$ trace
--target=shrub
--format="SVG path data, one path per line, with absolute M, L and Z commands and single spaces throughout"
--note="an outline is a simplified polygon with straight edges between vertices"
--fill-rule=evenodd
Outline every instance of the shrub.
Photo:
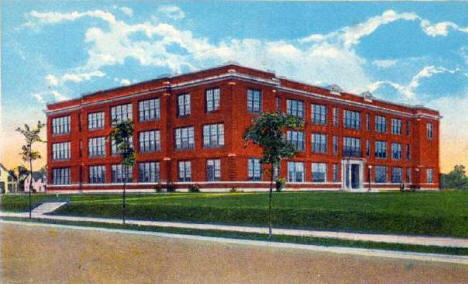
M 276 190 L 277 192 L 281 192 L 282 191 L 284 187 L 286 182 L 284 178 L 282 177 L 278 177 L 276 180 L 275 187 L 276 185 Z
M 154 188 L 155 192 L 160 193 L 162 192 L 163 187 L 162 185 L 158 183 L 158 184 L 154 186 Z
M 229 192 L 232 193 L 237 193 L 238 191 L 237 187 L 232 187 Z
M 189 187 L 189 192 L 196 193 L 200 192 L 200 186 L 197 184 L 191 184 Z
M 176 187 L 175 184 L 174 184 L 171 182 L 167 184 L 166 187 L 166 191 L 169 192 L 174 192 L 176 191 Z

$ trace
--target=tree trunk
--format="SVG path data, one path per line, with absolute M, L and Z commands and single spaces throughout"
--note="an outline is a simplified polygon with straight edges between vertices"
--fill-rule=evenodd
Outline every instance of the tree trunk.
M 272 233 L 272 223 L 271 219 L 272 203 L 272 193 L 273 189 L 274 173 L 274 164 L 271 164 L 271 176 L 269 194 L 269 214 L 268 212 L 269 218 L 268 222 L 269 224 L 269 238 L 271 241 Z
M 33 159 L 29 158 L 30 169 L 30 173 L 29 190 L 28 196 L 29 198 L 29 219 L 33 218 L 32 217 L 32 194 L 31 196 L 32 188 L 33 170 L 32 165 L 32 160 Z M 30 153 L 31 153 L 31 146 L 30 144 L 28 148 Z
M 124 169 L 125 173 L 123 187 L 123 194 L 122 199 L 123 197 L 122 212 L 122 218 L 123 224 L 125 224 L 125 220 L 126 200 L 126 181 L 128 173 L 126 164 L 124 167 Z

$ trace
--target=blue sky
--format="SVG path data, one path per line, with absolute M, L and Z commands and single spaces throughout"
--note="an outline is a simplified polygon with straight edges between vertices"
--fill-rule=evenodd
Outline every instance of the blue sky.
M 235 61 L 251 67 L 273 70 L 278 74 L 309 83 L 321 85 L 337 84 L 347 91 L 358 93 L 369 90 L 377 97 L 401 103 L 420 104 L 439 109 L 444 117 L 442 124 L 442 168 L 447 169 L 458 163 L 468 164 L 468 117 L 465 113 L 468 108 L 468 8 L 467 2 L 419 2 L 415 3 L 389 2 L 382 3 L 372 2 L 208 2 L 104 1 L 97 3 L 90 1 L 2 1 L 2 150 L 17 147 L 18 137 L 13 130 L 20 123 L 46 119 L 43 113 L 45 103 L 78 97 L 82 94 L 154 78 L 162 74 L 176 74 L 215 66 L 228 61 Z M 3 159 L 13 159 L 6 155 Z

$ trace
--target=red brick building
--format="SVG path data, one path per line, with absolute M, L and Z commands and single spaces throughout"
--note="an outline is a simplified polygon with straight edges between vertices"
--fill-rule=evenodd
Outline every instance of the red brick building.
M 123 180 L 127 179 L 129 190 L 153 190 L 156 184 L 174 183 L 179 189 L 185 189 L 194 182 L 206 191 L 227 190 L 236 187 L 242 190 L 268 188 L 269 171 L 259 163 L 261 149 L 243 141 L 242 134 L 260 112 L 284 112 L 302 117 L 305 123 L 303 131 L 289 131 L 284 135 L 296 145 L 299 151 L 294 159 L 282 161 L 278 174 L 287 179 L 286 189 L 368 190 L 370 173 L 371 189 L 399 189 L 402 183 L 424 189 L 437 189 L 439 182 L 439 112 L 420 106 L 402 105 L 376 99 L 369 93 L 358 95 L 347 93 L 335 86 L 328 88 L 314 86 L 277 76 L 273 73 L 244 67 L 234 64 L 223 66 L 188 74 L 166 77 L 108 90 L 100 91 L 71 100 L 47 105 L 48 171 L 49 191 L 100 191 L 121 189 Z M 120 158 L 109 136 L 113 120 L 132 119 L 135 126 L 133 141 L 137 156 L 137 164 L 127 176 L 119 166 Z

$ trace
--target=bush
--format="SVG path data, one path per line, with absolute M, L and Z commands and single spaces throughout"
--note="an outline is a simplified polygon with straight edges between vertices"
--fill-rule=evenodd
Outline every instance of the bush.
M 276 180 L 275 184 L 276 188 L 277 193 L 278 192 L 281 192 L 284 187 L 286 182 L 284 178 L 282 177 L 278 177 Z
M 232 193 L 237 193 L 238 191 L 237 187 L 232 187 L 229 192 Z
M 158 183 L 158 184 L 154 186 L 154 188 L 155 192 L 160 193 L 162 192 L 163 188 L 163 186 L 162 185 Z
M 176 187 L 175 184 L 174 184 L 171 182 L 167 184 L 166 187 L 166 191 L 169 192 L 174 192 L 176 191 Z
M 200 192 L 200 186 L 197 184 L 191 184 L 189 187 L 189 192 L 196 193 Z

